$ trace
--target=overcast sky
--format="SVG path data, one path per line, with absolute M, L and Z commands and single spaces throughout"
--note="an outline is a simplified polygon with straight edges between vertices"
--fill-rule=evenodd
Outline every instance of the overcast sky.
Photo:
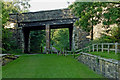
M 30 11 L 31 12 L 39 11 L 44 10 L 49 10 L 60 9 L 67 8 L 69 4 L 67 3 L 70 2 L 71 3 L 75 1 L 76 0 L 32 0 L 29 2 L 31 6 Z

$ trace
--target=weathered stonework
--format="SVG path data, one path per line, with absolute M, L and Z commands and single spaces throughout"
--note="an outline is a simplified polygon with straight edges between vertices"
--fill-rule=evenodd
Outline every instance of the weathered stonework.
M 72 46 L 73 44 L 73 49 L 76 49 L 74 50 L 84 48 L 86 44 L 88 44 L 91 38 L 91 33 L 88 33 L 84 31 L 81 29 L 79 28 L 81 27 L 74 27 L 73 30 L 73 40 L 72 44 L 73 42 Z M 102 23 L 98 24 L 97 25 L 93 27 L 93 38 L 94 40 L 99 38 L 103 35 L 101 34 L 105 34 L 111 36 L 110 34 L 105 33 L 106 30 L 110 30 L 111 31 L 113 27 L 114 27 L 118 26 L 116 24 L 112 25 L 111 24 L 109 28 L 108 28 L 103 27 L 103 24 Z
M 14 44 L 16 44 L 18 48 L 22 50 L 23 53 L 24 51 L 24 36 L 23 31 L 21 27 L 19 29 L 17 26 L 13 29 L 11 29 L 11 30 L 13 34 L 11 38 L 12 41 L 13 39 L 16 43 Z
M 0 63 L 3 63 L 1 64 L 0 65 L 1 66 L 2 65 L 3 66 L 12 61 L 20 57 L 18 56 L 17 56 L 9 54 L 0 54 Z
M 49 10 L 45 11 L 31 12 L 19 14 L 10 14 L 10 21 L 12 21 L 16 22 L 18 19 L 18 22 L 28 22 L 41 21 L 56 20 L 66 19 L 70 19 L 77 18 L 72 14 L 70 9 L 59 9 L 57 10 Z
M 29 42 L 30 44 L 29 35 L 30 31 L 37 30 L 46 30 L 46 25 L 49 25 L 50 27 L 50 29 L 66 28 L 69 28 L 70 42 L 70 49 L 71 51 L 72 36 L 73 24 L 78 18 L 76 17 L 72 14 L 70 9 L 61 9 L 57 10 L 43 11 L 36 12 L 32 12 L 17 14 L 10 14 L 10 18 L 9 21 L 13 23 L 16 23 L 17 24 L 17 28 L 16 29 L 18 33 L 16 34 L 20 35 L 15 37 L 18 39 L 17 37 L 18 37 L 21 39 L 17 41 L 20 43 L 18 43 L 21 49 L 22 48 L 23 50 L 23 45 L 22 45 L 24 42 L 24 53 L 29 53 L 30 49 L 30 47 Z M 46 44 L 50 46 L 50 44 L 46 43 Z M 47 43 L 47 38 L 46 41 Z M 19 29 L 20 27 L 20 31 Z M 50 42 L 49 40 L 48 42 Z M 19 34 L 20 33 L 22 34 Z
M 72 47 L 74 47 L 72 48 L 76 50 L 81 48 L 85 47 L 85 44 L 89 43 L 89 38 L 86 37 L 90 34 L 86 32 L 81 30 L 80 27 L 74 27 L 73 30 L 73 43 L 72 41 L 73 45 Z
M 22 51 L 23 53 L 24 51 L 24 36 L 22 28 L 19 28 L 18 31 L 20 37 L 18 38 L 20 38 L 19 43 L 20 48 Z
M 107 30 L 109 30 L 109 33 L 111 31 L 113 27 L 117 27 L 117 25 L 115 24 L 109 26 L 111 27 L 107 28 L 106 27 L 106 26 L 101 23 L 98 24 L 93 27 L 93 38 L 96 39 L 100 38 L 102 35 L 103 34 L 105 34 L 111 36 L 111 34 L 104 32 Z M 103 26 L 104 26 L 104 27 L 103 28 Z
M 80 53 L 82 54 L 78 57 L 78 61 L 79 61 L 87 65 L 93 70 L 97 73 L 100 74 L 101 74 L 106 77 L 109 78 L 113 78 L 117 80 L 118 79 L 119 80 L 120 78 L 119 74 L 120 75 L 119 71 L 120 73 L 119 69 L 120 71 L 120 66 L 119 61 L 111 59 L 108 59 L 102 58 L 98 56 L 93 55 L 85 53 Z
M 34 30 L 45 30 L 45 26 L 48 25 L 50 26 L 50 29 L 67 28 L 69 28 L 71 30 L 70 32 L 72 33 L 71 25 L 73 29 L 73 26 L 74 22 L 79 19 L 79 18 L 75 16 L 72 14 L 70 9 L 61 9 L 57 10 L 43 11 L 35 12 L 31 12 L 19 14 L 10 14 L 10 20 L 8 21 L 18 24 L 16 30 L 17 30 L 17 34 L 19 34 L 15 37 L 19 37 L 16 39 L 20 39 L 18 41 L 20 45 L 19 45 L 22 50 L 26 52 L 29 52 L 30 50 L 30 45 L 28 45 L 30 42 L 28 35 L 29 35 L 29 31 Z M 72 40 L 70 36 L 70 48 L 71 46 L 71 40 L 72 42 L 72 46 L 74 50 L 79 49 L 80 49 L 86 46 L 85 44 L 88 44 L 90 40 L 90 34 L 86 32 L 81 30 L 80 27 L 74 27 L 73 32 L 73 36 Z M 94 26 L 94 31 L 93 29 L 94 34 L 94 36 L 93 34 L 94 39 L 99 38 L 101 35 L 102 30 L 103 32 L 103 28 L 100 28 L 104 25 L 101 24 L 97 24 L 99 25 Z M 24 33 L 22 32 L 23 30 L 24 28 Z

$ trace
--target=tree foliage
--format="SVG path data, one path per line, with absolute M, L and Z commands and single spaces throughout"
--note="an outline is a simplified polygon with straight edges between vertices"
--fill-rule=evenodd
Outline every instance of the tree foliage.
M 119 42 L 120 44 L 120 26 L 116 27 L 114 27 L 111 32 L 110 34 L 112 35 L 110 36 L 113 41 L 115 42 Z
M 30 48 L 31 52 L 34 52 L 39 53 L 41 48 L 42 46 L 42 48 L 47 45 L 45 44 L 46 42 L 45 35 L 45 31 L 43 30 L 39 31 L 31 31 L 30 36 Z
M 54 47 L 58 50 L 65 48 L 63 49 L 69 49 L 69 33 L 68 29 L 52 29 L 51 32 L 51 36 L 50 40 L 51 38 L 50 43 L 51 41 L 50 46 L 53 47 Z M 38 53 L 40 53 L 41 48 L 42 46 L 42 48 L 46 46 L 46 39 L 45 30 L 41 30 L 39 31 L 31 31 L 30 34 L 30 46 L 31 52 Z
M 2 23 L 4 28 L 5 24 L 9 19 L 9 14 L 13 13 L 17 14 L 16 13 L 28 12 L 30 7 L 30 4 L 28 2 L 31 0 L 15 0 L 11 1 L 2 1 Z
M 2 29 L 1 27 L 2 31 L 2 38 L 3 52 L 6 52 L 14 48 L 12 47 L 14 46 L 12 46 L 15 41 L 11 41 L 10 38 L 12 36 L 12 32 L 8 29 L 6 29 L 4 28 L 7 23 L 9 19 L 9 14 L 14 13 L 19 13 L 23 12 L 28 11 L 28 9 L 30 6 L 28 2 L 30 0 L 15 0 L 11 1 L 1 1 L 2 7 L 2 13 L 0 13 L 0 16 L 2 20 Z
M 65 48 L 63 49 L 69 49 L 69 33 L 68 29 L 57 29 L 53 31 L 52 32 L 53 36 L 51 38 L 52 46 L 56 47 L 58 50 Z
M 77 1 L 73 3 L 73 4 L 69 6 L 69 7 L 76 16 L 80 18 L 78 19 L 80 20 L 76 21 L 75 25 L 78 26 L 82 27 L 80 28 L 88 32 L 92 31 L 92 33 L 91 37 L 93 37 L 93 26 L 99 24 L 99 23 L 103 23 L 105 26 L 106 24 L 108 29 L 109 27 L 109 25 L 114 24 L 119 24 L 120 17 L 119 13 L 120 13 L 118 5 L 120 4 L 120 2 L 77 2 L 78 1 L 76 0 Z
M 72 9 L 72 11 L 75 15 L 79 17 L 79 19 L 76 23 L 76 25 L 81 27 L 83 29 L 87 31 L 88 29 L 88 32 L 90 28 L 89 27 L 90 23 L 93 22 L 93 26 L 94 25 L 95 25 L 101 22 L 102 20 L 103 22 L 105 24 L 106 22 L 106 25 L 115 24 L 115 23 L 118 24 L 119 22 L 119 17 L 120 19 L 119 11 L 120 13 L 118 5 L 120 4 L 120 2 L 116 3 L 118 2 L 111 2 L 113 3 L 107 2 L 76 2 L 69 6 L 70 9 Z M 91 18 L 93 18 L 93 21 L 92 20 L 91 22 Z M 103 21 L 102 18 L 103 19 L 105 20 Z M 109 19 L 109 23 L 108 21 Z

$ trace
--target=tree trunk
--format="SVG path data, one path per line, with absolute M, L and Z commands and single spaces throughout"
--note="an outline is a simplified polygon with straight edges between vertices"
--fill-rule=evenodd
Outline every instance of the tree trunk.
M 92 26 L 91 35 L 91 40 L 93 40 L 93 23 L 92 21 L 91 28 Z M 93 17 L 92 20 L 93 22 Z

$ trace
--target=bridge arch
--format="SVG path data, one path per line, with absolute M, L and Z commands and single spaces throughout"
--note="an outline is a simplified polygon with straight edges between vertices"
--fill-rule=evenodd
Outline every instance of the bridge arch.
M 46 30 L 46 47 L 49 52 L 50 46 L 50 30 L 52 29 L 65 28 L 69 28 L 69 36 L 70 48 L 71 51 L 72 47 L 72 41 L 73 27 L 74 27 L 73 25 L 74 23 L 78 18 L 73 15 L 69 9 L 59 9 L 57 10 L 50 10 L 46 11 L 32 12 L 17 14 L 19 13 L 15 14 L 10 14 L 10 21 L 16 23 L 17 23 L 17 27 L 20 31 L 23 39 L 21 40 L 24 40 L 20 42 L 22 46 L 23 52 L 25 53 L 29 53 L 30 51 L 29 41 L 29 37 L 30 31 L 37 30 Z

